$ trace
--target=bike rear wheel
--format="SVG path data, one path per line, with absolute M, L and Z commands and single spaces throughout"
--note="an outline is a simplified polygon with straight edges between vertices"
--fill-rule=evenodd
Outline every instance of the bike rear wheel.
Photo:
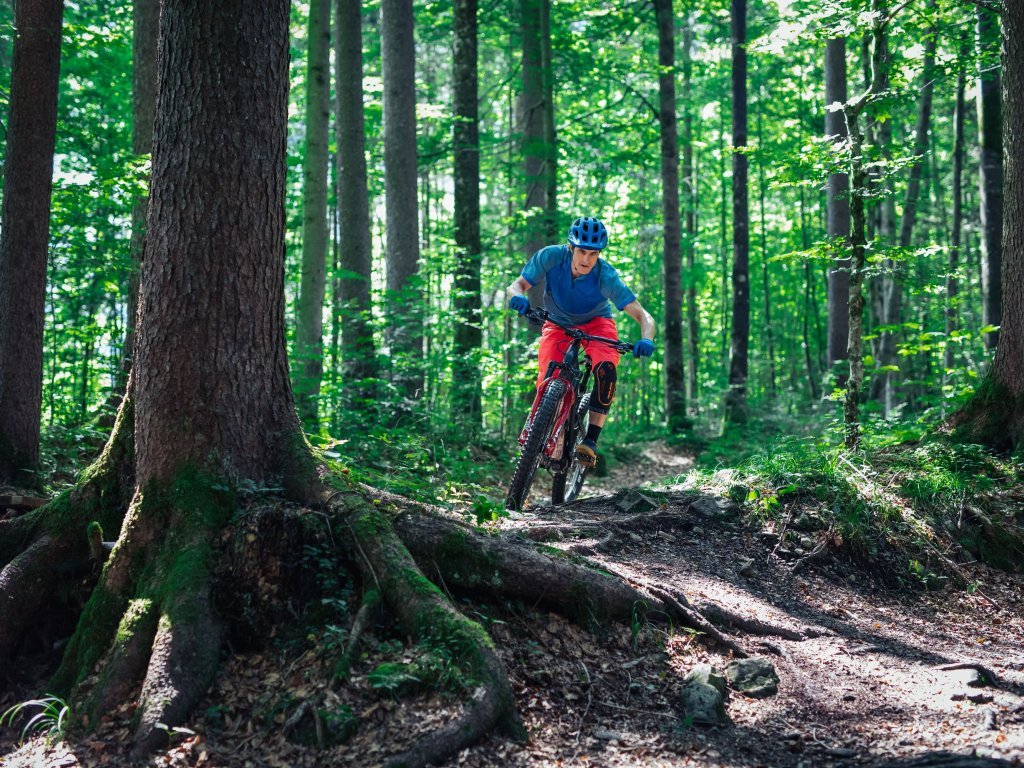
M 562 399 L 566 392 L 566 383 L 559 378 L 550 382 L 538 406 L 526 440 L 521 451 L 505 502 L 506 510 L 521 510 L 530 490 L 543 451 L 550 437 Z
M 576 412 L 572 420 L 572 430 L 566 435 L 565 450 L 570 452 L 568 456 L 571 463 L 566 471 L 554 474 L 552 486 L 552 504 L 559 504 L 571 502 L 577 498 L 583 486 L 588 468 L 579 464 L 575 456 L 575 448 L 585 438 L 589 423 L 589 411 L 590 393 L 582 397 L 576 407 Z

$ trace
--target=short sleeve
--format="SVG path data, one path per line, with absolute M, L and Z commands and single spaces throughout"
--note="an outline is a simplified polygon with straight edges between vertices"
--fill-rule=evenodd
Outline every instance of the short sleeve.
M 635 295 L 624 283 L 614 268 L 604 263 L 601 273 L 601 291 L 604 296 L 611 301 L 617 310 L 622 310 L 636 299 Z
M 546 274 L 564 257 L 561 246 L 549 246 L 536 251 L 521 272 L 521 276 L 532 285 L 536 285 L 545 279 Z

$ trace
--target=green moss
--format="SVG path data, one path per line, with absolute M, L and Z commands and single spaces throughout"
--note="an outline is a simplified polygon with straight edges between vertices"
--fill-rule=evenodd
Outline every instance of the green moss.
M 459 574 L 461 583 L 468 587 L 490 586 L 500 582 L 500 561 L 496 555 L 483 551 L 472 542 L 468 532 L 463 530 L 457 530 L 444 537 L 438 548 L 438 559 L 454 569 Z
M 62 696 L 68 696 L 74 687 L 91 673 L 112 642 L 125 610 L 127 602 L 105 590 L 102 580 L 93 590 L 65 652 L 60 666 L 51 683 L 51 689 Z

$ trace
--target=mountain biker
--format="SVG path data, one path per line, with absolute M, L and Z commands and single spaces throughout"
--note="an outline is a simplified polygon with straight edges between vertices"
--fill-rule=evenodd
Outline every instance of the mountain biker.
M 611 305 L 631 316 L 640 326 L 641 337 L 633 346 L 634 357 L 650 357 L 654 351 L 655 324 L 651 315 L 643 308 L 612 266 L 599 256 L 610 240 L 605 225 L 595 217 L 576 218 L 568 229 L 568 245 L 551 245 L 538 250 L 530 259 L 519 277 L 508 286 L 509 308 L 523 315 L 531 306 L 525 292 L 545 278 L 544 305 L 551 319 L 568 326 L 577 327 L 592 335 L 618 339 L 616 325 L 612 317 Z M 585 438 L 576 448 L 576 460 L 585 467 L 596 466 L 597 442 L 614 397 L 619 357 L 618 351 L 604 344 L 583 344 L 593 363 L 594 383 L 590 401 L 589 425 Z M 538 388 L 544 379 L 550 363 L 561 359 L 570 339 L 558 326 L 549 321 L 542 328 L 539 352 Z

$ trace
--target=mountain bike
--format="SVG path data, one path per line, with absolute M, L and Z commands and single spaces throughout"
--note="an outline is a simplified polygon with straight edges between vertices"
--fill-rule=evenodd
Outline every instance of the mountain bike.
M 523 314 L 531 323 L 542 324 L 547 321 L 559 326 L 571 339 L 561 362 L 553 361 L 539 386 L 529 415 L 519 437 L 520 453 L 505 503 L 508 510 L 521 510 L 528 495 L 538 467 L 542 466 L 550 470 L 553 476 L 552 489 L 552 504 L 559 504 L 573 501 L 582 489 L 588 468 L 577 461 L 575 448 L 585 438 L 589 423 L 590 394 L 587 390 L 592 369 L 590 357 L 580 353 L 583 342 L 605 344 L 623 352 L 633 352 L 633 345 L 614 339 L 591 335 L 577 328 L 563 325 L 552 320 L 544 309 L 531 308 Z

